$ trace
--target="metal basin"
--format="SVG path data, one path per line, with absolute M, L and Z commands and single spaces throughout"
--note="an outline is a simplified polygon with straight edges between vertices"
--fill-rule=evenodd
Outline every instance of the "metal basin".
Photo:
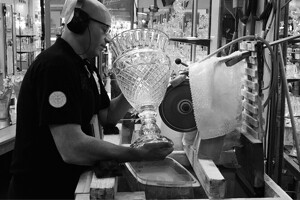
M 197 179 L 187 170 L 179 163 L 175 159 L 168 157 L 162 161 L 140 162 L 136 162 L 126 163 L 125 176 L 129 187 L 131 191 L 145 191 L 146 197 L 148 199 L 160 199 L 164 198 L 168 199 L 193 198 L 195 197 L 195 189 L 199 189 L 200 185 Z

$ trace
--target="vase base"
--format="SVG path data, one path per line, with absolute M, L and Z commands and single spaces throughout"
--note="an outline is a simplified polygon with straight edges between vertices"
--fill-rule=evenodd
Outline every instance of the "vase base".
M 168 138 L 164 136 L 160 135 L 144 135 L 140 137 L 133 142 L 130 146 L 130 147 L 137 148 L 142 147 L 144 144 L 149 143 L 155 143 L 166 142 L 171 144 L 174 145 L 174 143 Z

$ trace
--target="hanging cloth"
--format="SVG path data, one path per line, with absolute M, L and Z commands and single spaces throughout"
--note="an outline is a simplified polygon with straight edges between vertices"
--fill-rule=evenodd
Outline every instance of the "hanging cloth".
M 244 74 L 246 63 L 244 60 L 230 67 L 226 66 L 224 57 L 219 58 L 217 57 L 213 57 L 199 63 L 195 63 L 191 65 L 189 70 L 190 82 L 190 86 L 195 120 L 201 139 L 210 139 L 222 136 L 233 131 L 240 126 L 241 121 L 242 105 L 241 89 L 242 87 L 242 78 Z

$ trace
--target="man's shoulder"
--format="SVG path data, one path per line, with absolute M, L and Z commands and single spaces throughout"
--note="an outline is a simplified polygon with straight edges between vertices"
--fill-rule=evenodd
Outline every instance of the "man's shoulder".
M 73 61 L 75 56 L 70 53 L 67 49 L 63 48 L 60 47 L 60 45 L 54 44 L 53 45 L 44 51 L 40 54 L 40 59 L 47 60 L 49 62 L 67 61 Z
M 60 48 L 54 47 L 56 46 L 51 46 L 51 47 L 47 49 L 38 56 L 36 60 L 41 64 L 44 66 L 66 66 L 64 67 L 75 65 L 77 62 L 77 58 L 68 52 Z

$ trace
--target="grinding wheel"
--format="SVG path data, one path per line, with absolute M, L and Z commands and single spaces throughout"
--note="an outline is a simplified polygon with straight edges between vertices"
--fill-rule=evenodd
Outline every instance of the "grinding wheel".
M 159 107 L 159 112 L 162 119 L 165 124 L 171 129 L 180 132 L 188 132 L 193 131 L 197 129 L 193 111 L 193 107 L 190 88 L 188 79 L 183 82 L 176 87 L 170 86 L 168 87 L 164 98 L 162 102 Z

